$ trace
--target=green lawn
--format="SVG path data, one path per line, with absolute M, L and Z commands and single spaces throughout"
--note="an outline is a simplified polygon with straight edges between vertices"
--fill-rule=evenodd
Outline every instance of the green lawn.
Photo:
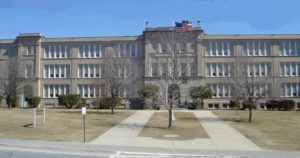
M 10 110 L 5 108 L 0 108 L 0 138 L 27 139 L 47 140 L 54 141 L 60 141 L 83 142 L 83 121 L 81 111 L 80 109 L 46 109 L 46 125 L 42 125 L 42 112 L 40 111 L 37 112 L 37 127 L 33 129 L 32 122 L 32 109 L 14 109 Z M 87 142 L 92 140 L 108 130 L 112 127 L 118 124 L 123 120 L 136 111 L 130 110 L 115 110 L 115 114 L 113 116 L 110 112 L 110 110 L 99 110 L 100 113 L 97 118 L 96 110 L 92 110 L 88 109 L 86 117 L 86 138 Z
M 227 122 L 259 146 L 265 149 L 278 150 L 296 151 L 300 151 L 300 111 L 254 111 L 253 115 L 253 119 L 252 123 L 248 123 L 248 117 L 249 111 L 239 111 L 237 116 L 235 111 L 220 110 L 216 111 L 211 111 Z

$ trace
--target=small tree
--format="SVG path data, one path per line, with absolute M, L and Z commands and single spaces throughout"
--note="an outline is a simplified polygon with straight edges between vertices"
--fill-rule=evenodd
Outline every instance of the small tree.
M 159 87 L 155 85 L 144 85 L 146 86 L 142 86 L 139 91 L 138 94 L 145 100 L 145 104 L 146 106 L 144 107 L 147 107 L 147 103 L 146 99 L 151 99 L 153 103 L 154 101 L 158 96 L 159 91 Z
M 230 100 L 230 105 L 231 107 L 236 109 L 236 114 L 238 114 L 238 110 L 241 108 L 241 104 L 239 100 L 237 99 L 233 100 Z
M 68 108 L 77 108 L 79 103 L 80 103 L 81 99 L 80 101 L 80 95 L 78 94 L 69 94 L 65 95 L 59 95 L 58 97 L 58 101 L 60 105 L 63 105 Z
M 208 99 L 212 97 L 214 93 L 212 92 L 214 91 L 210 90 L 212 89 L 204 86 L 200 86 L 196 87 L 192 87 L 190 90 L 190 95 L 192 99 L 194 99 L 195 102 L 197 99 L 201 99 L 201 109 L 205 108 L 204 107 L 204 99 Z
M 121 103 L 122 99 L 118 97 L 113 99 L 115 100 L 113 104 L 113 102 L 112 100 L 114 100 L 110 97 L 104 97 L 100 99 L 100 104 L 99 108 L 102 109 L 108 109 L 113 106 L 115 106 L 113 107 L 121 105 Z
M 26 100 L 33 108 L 37 108 L 41 101 L 41 98 L 39 97 L 27 97 Z

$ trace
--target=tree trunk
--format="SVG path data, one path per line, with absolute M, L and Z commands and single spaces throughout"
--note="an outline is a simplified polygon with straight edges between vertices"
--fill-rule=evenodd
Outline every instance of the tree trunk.
M 173 104 L 172 106 L 172 100 L 171 102 L 170 107 L 168 111 L 169 111 L 169 123 L 168 128 L 171 128 L 172 126 L 172 108 Z
M 114 114 L 114 96 L 112 94 L 112 99 L 111 110 L 111 114 Z
M 201 98 L 201 109 L 204 109 L 204 100 L 205 99 Z
M 251 123 L 252 119 L 253 108 L 252 105 L 249 107 L 249 117 L 248 122 Z

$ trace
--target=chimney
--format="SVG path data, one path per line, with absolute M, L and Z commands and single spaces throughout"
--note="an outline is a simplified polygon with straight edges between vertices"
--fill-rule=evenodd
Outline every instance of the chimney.
M 197 22 L 198 24 L 199 29 L 200 27 L 200 22 L 202 21 L 198 20 Z
M 149 28 L 149 23 L 150 22 L 146 21 L 146 28 Z

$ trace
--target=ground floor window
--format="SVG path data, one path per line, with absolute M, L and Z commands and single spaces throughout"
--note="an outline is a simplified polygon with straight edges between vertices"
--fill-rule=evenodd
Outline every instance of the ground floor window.
M 208 104 L 208 109 L 219 109 L 219 104 L 217 103 L 210 103 L 212 104 Z
M 233 106 L 228 103 L 223 103 L 222 105 L 222 109 L 233 109 Z
M 297 105 L 296 110 L 300 110 L 300 102 L 298 102 Z

